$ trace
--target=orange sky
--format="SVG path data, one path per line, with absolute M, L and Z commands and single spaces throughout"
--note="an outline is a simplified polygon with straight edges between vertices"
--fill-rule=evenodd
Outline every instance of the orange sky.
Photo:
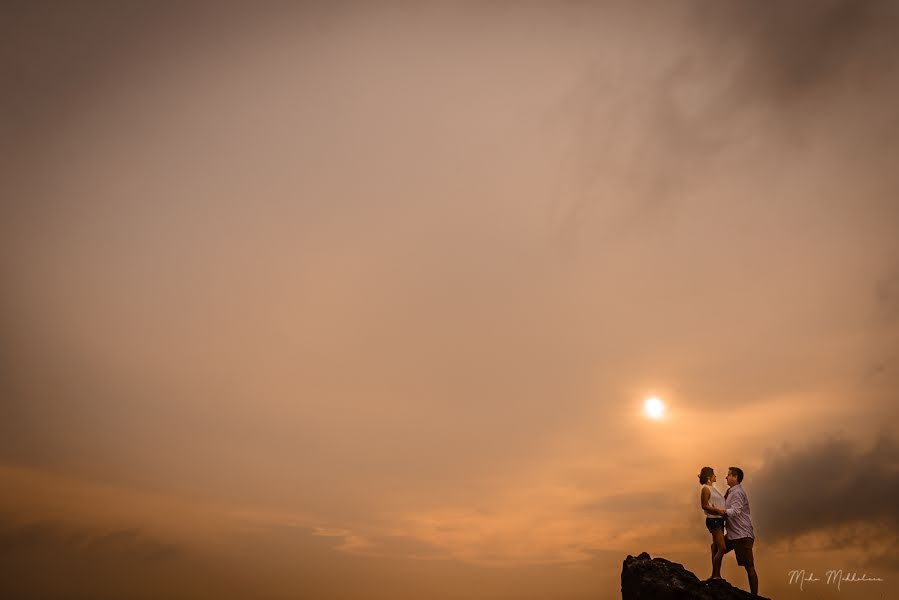
M 677 560 L 705 579 L 710 568 L 695 476 L 705 464 L 716 468 L 722 492 L 727 466 L 742 466 L 756 526 L 760 594 L 782 598 L 806 597 L 787 582 L 789 569 L 858 569 L 887 581 L 816 592 L 818 597 L 881 598 L 898 577 L 895 494 L 899 492 L 896 391 L 899 380 L 899 226 L 897 10 L 888 3 L 826 2 L 768 9 L 688 3 L 387 3 L 258 10 L 35 6 L 0 9 L 0 157 L 8 169 L 0 181 L 0 410 L 0 590 L 17 597 L 278 598 L 618 598 L 623 557 L 645 551 Z M 651 394 L 666 401 L 666 418 L 652 422 L 640 410 Z M 728 555 L 723 575 L 745 589 L 745 575 Z

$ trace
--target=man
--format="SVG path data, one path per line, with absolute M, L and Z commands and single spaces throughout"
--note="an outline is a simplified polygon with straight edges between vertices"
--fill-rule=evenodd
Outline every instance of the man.
M 742 469 L 735 467 L 730 467 L 726 477 L 726 481 L 729 488 L 725 494 L 725 509 L 717 509 L 718 513 L 726 517 L 725 554 L 734 551 L 738 564 L 746 569 L 751 593 L 756 596 L 758 592 L 758 578 L 755 570 L 753 552 L 754 532 L 750 516 L 750 509 L 747 495 L 741 485 L 744 475 Z

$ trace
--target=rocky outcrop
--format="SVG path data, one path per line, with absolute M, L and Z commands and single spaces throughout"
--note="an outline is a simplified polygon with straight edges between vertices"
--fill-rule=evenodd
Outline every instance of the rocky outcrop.
M 645 552 L 636 557 L 630 555 L 623 561 L 622 578 L 622 600 L 768 600 L 760 596 L 754 596 L 743 590 L 736 588 L 723 579 L 702 581 L 680 564 L 669 561 L 663 558 L 653 558 Z

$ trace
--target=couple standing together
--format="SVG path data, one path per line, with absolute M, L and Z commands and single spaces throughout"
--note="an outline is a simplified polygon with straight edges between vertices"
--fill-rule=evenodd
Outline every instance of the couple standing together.
M 714 485 L 717 479 L 712 467 L 703 467 L 699 475 L 699 481 L 702 486 L 700 501 L 706 516 L 706 526 L 712 537 L 711 553 L 712 561 L 712 579 L 722 579 L 720 572 L 722 560 L 725 554 L 734 549 L 738 565 L 746 568 L 751 594 L 758 595 L 758 578 L 755 570 L 753 553 L 754 533 L 750 515 L 748 498 L 741 485 L 744 475 L 742 469 L 730 466 L 726 478 L 728 489 L 723 497 Z

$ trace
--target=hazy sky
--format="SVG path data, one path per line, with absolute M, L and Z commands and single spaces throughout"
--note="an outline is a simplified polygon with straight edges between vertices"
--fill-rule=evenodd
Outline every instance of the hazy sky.
M 721 491 L 728 466 L 742 466 L 756 529 L 760 594 L 782 598 L 885 598 L 898 580 L 899 465 L 899 2 L 826 0 L 765 5 L 753 2 L 446 2 L 314 3 L 287 8 L 158 7 L 151 3 L 3 3 L 0 21 L 0 592 L 22 598 L 611 599 L 618 598 L 624 556 L 645 551 L 681 562 L 703 579 L 711 571 L 696 474 L 705 464 L 717 469 Z M 786 573 L 799 570 L 855 569 L 886 581 L 799 592 Z M 668 405 L 664 420 L 646 419 L 642 401 L 655 394 Z M 726 556 L 724 576 L 746 590 L 745 572 Z

